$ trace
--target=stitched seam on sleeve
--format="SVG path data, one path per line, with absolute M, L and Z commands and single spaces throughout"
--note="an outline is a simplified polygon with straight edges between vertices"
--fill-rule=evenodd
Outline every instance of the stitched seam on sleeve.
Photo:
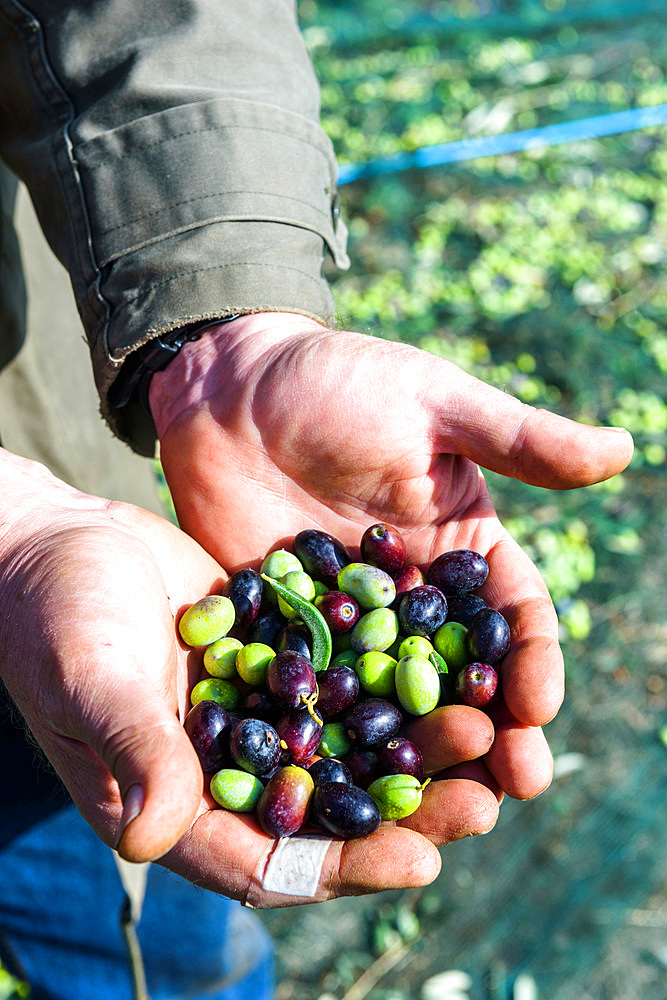
M 258 132 L 265 132 L 295 141 L 306 145 L 320 154 L 329 162 L 327 152 L 308 139 L 266 126 L 240 125 L 232 124 L 230 125 L 219 125 L 185 131 L 143 144 L 141 149 L 150 149 L 187 136 L 201 134 L 208 132 L 239 130 Z M 99 144 L 100 138 L 94 138 L 77 146 L 80 152 L 89 144 Z M 117 156 L 118 161 L 130 157 L 135 159 L 138 153 L 134 150 Z M 106 164 L 100 164 L 87 167 L 92 171 L 99 169 Z
M 280 193 L 276 194 L 264 191 L 238 190 L 231 191 L 223 190 L 171 203 L 166 207 L 133 218 L 127 221 L 102 230 L 99 235 L 104 236 L 114 232 L 131 226 L 147 219 L 165 214 L 166 211 L 183 206 L 223 196 L 234 195 L 256 195 L 292 201 L 310 208 L 323 218 L 329 220 L 329 215 L 318 206 L 302 199 Z
M 74 209 L 78 208 L 84 231 L 84 240 L 75 239 L 77 266 L 82 279 L 85 260 L 95 276 L 91 286 L 94 299 L 88 298 L 87 303 L 98 320 L 104 323 L 103 335 L 106 339 L 110 307 L 101 290 L 101 276 L 93 245 L 91 217 L 74 151 L 71 129 L 76 117 L 74 103 L 64 83 L 59 77 L 48 55 L 43 24 L 37 15 L 25 4 L 17 0 L 9 0 L 18 14 L 16 22 L 25 38 L 26 52 L 32 68 L 32 78 L 45 102 L 52 108 L 54 92 L 63 103 L 67 116 L 54 131 L 51 147 L 56 158 L 58 152 L 63 151 L 69 168 L 68 177 L 76 191 L 77 205 L 73 205 L 71 194 L 67 191 L 62 174 L 57 170 L 58 183 L 63 193 L 63 203 L 69 227 L 78 236 L 79 231 L 74 220 Z M 49 89 L 44 86 L 44 81 L 38 74 L 38 69 L 48 83 Z M 11 24 L 13 20 L 6 14 L 7 19 Z M 25 35 L 29 28 L 29 36 Z
M 287 271 L 296 273 L 319 286 L 320 281 L 311 274 L 298 268 L 289 266 L 269 264 L 253 261 L 236 261 L 231 263 L 214 265 L 181 272 L 163 279 L 149 283 L 139 291 L 126 298 L 114 311 L 115 317 L 139 298 L 145 296 L 147 292 L 154 290 L 175 281 L 202 273 L 241 267 L 251 267 L 255 269 L 261 268 L 275 270 L 283 272 Z

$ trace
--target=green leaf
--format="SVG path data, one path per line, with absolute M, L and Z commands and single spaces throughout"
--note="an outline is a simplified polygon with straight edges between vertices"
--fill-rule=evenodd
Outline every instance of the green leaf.
M 313 642 L 312 663 L 316 672 L 327 669 L 332 653 L 332 639 L 330 631 L 326 622 L 320 611 L 309 601 L 265 574 L 261 574 L 263 579 L 272 587 L 278 597 L 280 597 L 297 612 L 311 633 Z

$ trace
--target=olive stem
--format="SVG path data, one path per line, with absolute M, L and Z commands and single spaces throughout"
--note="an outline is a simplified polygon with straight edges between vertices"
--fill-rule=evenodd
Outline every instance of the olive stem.
M 323 726 L 323 720 L 316 712 L 314 707 L 318 697 L 317 693 L 309 695 L 301 694 L 299 699 L 304 702 L 309 713 L 313 719 L 319 726 Z

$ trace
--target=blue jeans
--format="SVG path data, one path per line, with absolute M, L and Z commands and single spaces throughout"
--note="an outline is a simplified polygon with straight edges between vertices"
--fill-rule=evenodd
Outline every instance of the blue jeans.
M 0 955 L 9 967 L 32 983 L 32 1000 L 133 1000 L 131 974 L 119 919 L 125 896 L 112 853 L 98 838 L 73 806 L 66 807 L 10 842 L 0 853 Z M 176 1000 L 180 998 L 215 1000 L 270 1000 L 273 994 L 272 945 L 259 920 L 235 902 L 195 886 L 154 864 L 149 870 L 147 890 L 138 931 L 150 1000 Z

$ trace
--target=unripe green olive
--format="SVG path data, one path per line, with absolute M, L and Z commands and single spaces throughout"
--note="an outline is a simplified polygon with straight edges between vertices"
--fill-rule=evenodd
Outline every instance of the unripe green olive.
M 208 700 L 215 701 L 228 710 L 235 710 L 240 702 L 240 692 L 231 681 L 215 677 L 209 677 L 198 682 L 191 691 L 190 700 L 193 706 L 201 701 Z
M 238 653 L 236 659 L 236 670 L 241 679 L 251 685 L 260 685 L 264 683 L 269 665 L 275 656 L 275 651 L 266 644 L 256 642 L 245 645 Z
M 417 653 L 427 657 L 433 652 L 434 647 L 430 640 L 424 636 L 413 635 L 403 639 L 399 647 L 397 659 L 400 659 L 407 655 Z
M 337 653 L 332 659 L 329 666 L 338 666 L 343 665 L 354 669 L 358 658 L 358 654 L 350 648 L 348 648 Z
M 179 622 L 179 632 L 184 643 L 192 647 L 207 646 L 226 635 L 233 626 L 235 618 L 235 611 L 234 606 L 230 599 L 222 595 L 211 595 L 201 599 L 191 606 L 182 616 Z
M 268 554 L 262 563 L 260 573 L 270 577 L 279 581 L 286 574 L 293 571 L 303 571 L 303 566 L 297 557 L 292 553 L 284 549 L 279 549 Z
M 351 648 L 360 654 L 374 650 L 385 652 L 395 640 L 398 633 L 398 621 L 396 613 L 388 608 L 378 608 L 368 612 L 361 617 L 350 634 Z
M 469 631 L 463 624 L 452 621 L 444 624 L 436 631 L 432 638 L 435 649 L 443 658 L 451 672 L 457 672 L 473 660 L 469 644 Z
M 419 654 L 412 654 L 402 658 L 397 664 L 395 674 L 396 693 L 403 708 L 411 714 L 421 716 L 431 711 L 437 706 L 440 696 L 440 681 L 437 669 L 427 658 Z
M 243 645 L 240 640 L 229 636 L 225 636 L 209 645 L 205 650 L 203 660 L 205 668 L 210 675 L 225 679 L 230 679 L 236 676 L 236 659 L 238 651 L 242 649 Z
M 334 757 L 339 758 L 347 753 L 352 749 L 352 745 L 345 733 L 345 728 L 342 722 L 325 722 L 322 730 L 320 742 L 316 752 L 321 757 Z
M 282 576 L 279 581 L 282 585 L 307 600 L 312 602 L 316 596 L 316 592 L 313 580 L 309 575 L 300 570 L 293 570 Z M 287 619 L 292 619 L 297 617 L 298 613 L 289 603 L 289 601 L 278 595 L 278 605 L 281 612 Z
M 248 772 L 241 770 L 230 768 L 220 770 L 211 778 L 210 785 L 211 794 L 218 805 L 230 811 L 244 813 L 253 811 L 264 789 L 262 782 L 256 777 Z
M 361 608 L 368 610 L 387 607 L 396 598 L 396 590 L 394 582 L 390 575 L 377 567 L 362 563 L 350 563 L 338 572 L 337 583 L 339 589 L 355 599 Z
M 383 776 L 373 781 L 369 787 L 368 792 L 380 809 L 382 820 L 387 821 L 394 821 L 407 817 L 417 810 L 421 804 L 423 791 L 430 779 L 422 783 L 416 777 L 406 774 L 393 774 Z
M 395 681 L 394 677 L 397 661 L 386 653 L 375 650 L 360 655 L 354 666 L 360 682 L 367 692 L 374 696 L 383 698 L 390 697 L 395 693 Z

